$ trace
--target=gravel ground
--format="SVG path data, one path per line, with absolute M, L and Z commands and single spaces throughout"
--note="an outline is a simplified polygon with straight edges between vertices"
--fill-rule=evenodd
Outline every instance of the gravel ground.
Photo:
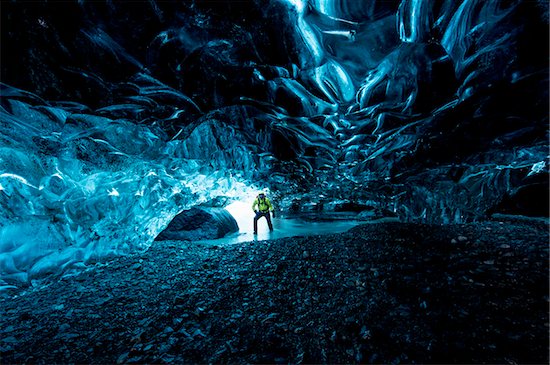
M 61 279 L 41 288 L 28 289 L 0 299 L 0 359 L 2 364 L 21 363 L 63 364 L 68 363 L 340 363 L 549 363 L 548 292 L 548 225 L 539 221 L 503 218 L 475 224 L 438 226 L 398 223 L 364 224 L 342 234 L 288 238 L 220 247 L 212 245 L 171 241 L 157 242 L 144 254 L 122 257 L 72 277 Z

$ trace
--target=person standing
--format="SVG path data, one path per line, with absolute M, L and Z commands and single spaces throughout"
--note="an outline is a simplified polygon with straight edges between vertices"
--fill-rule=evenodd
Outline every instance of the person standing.
M 270 231 L 273 231 L 273 227 L 271 219 L 270 212 L 274 215 L 272 216 L 275 217 L 275 213 L 274 212 L 273 207 L 270 201 L 262 191 L 253 202 L 252 208 L 255 213 L 254 222 L 254 234 L 257 234 L 257 222 L 261 217 L 265 217 Z

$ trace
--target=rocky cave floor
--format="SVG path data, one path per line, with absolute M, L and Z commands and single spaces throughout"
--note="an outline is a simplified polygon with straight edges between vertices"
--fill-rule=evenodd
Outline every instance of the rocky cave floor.
M 365 224 L 342 234 L 289 238 L 224 246 L 168 241 L 155 243 L 145 254 L 122 257 L 40 288 L 26 290 L 0 298 L 0 358 L 2 364 L 23 363 L 319 363 L 548 363 L 549 345 L 548 308 L 548 224 L 538 221 L 509 218 L 473 224 L 437 226 L 396 223 Z

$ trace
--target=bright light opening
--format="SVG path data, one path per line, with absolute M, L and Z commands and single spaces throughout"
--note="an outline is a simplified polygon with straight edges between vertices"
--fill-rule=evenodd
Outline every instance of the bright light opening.
M 234 218 L 238 224 L 240 233 L 253 233 L 253 221 L 255 214 L 252 209 L 252 205 L 257 195 L 257 192 L 245 196 L 242 200 L 233 202 L 225 208 Z M 258 233 L 269 232 L 267 222 L 265 218 L 261 218 L 258 222 Z M 266 194 L 269 198 L 269 194 L 267 191 Z

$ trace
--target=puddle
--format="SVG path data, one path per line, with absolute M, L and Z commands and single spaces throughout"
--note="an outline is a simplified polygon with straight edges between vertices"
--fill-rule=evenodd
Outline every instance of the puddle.
M 218 245 L 238 244 L 242 242 L 268 240 L 290 237 L 338 233 L 344 232 L 356 226 L 365 222 L 353 220 L 315 221 L 298 218 L 278 218 L 272 219 L 274 231 L 270 232 L 268 228 L 266 220 L 262 217 L 258 222 L 258 235 L 253 235 L 253 222 L 251 217 L 249 222 L 239 222 L 240 231 L 219 239 L 200 241 Z

